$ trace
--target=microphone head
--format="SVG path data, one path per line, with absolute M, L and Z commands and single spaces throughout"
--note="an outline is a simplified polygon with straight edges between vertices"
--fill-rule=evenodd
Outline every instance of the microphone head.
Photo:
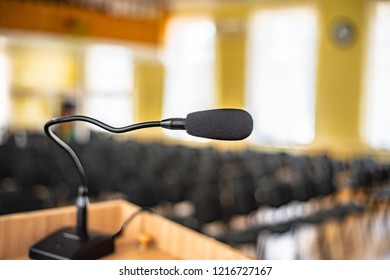
M 250 114 L 244 110 L 238 109 L 212 109 L 214 110 L 209 110 L 194 112 L 187 115 L 185 124 L 185 128 L 188 134 L 195 136 L 200 137 L 218 140 L 240 140 L 244 139 L 250 135 L 253 129 L 253 120 Z

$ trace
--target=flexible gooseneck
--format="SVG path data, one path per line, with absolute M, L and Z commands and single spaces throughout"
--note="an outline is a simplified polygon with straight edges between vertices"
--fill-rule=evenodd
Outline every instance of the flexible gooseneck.
M 58 124 L 77 121 L 87 122 L 95 125 L 107 131 L 118 134 L 140 129 L 144 128 L 159 127 L 176 130 L 186 130 L 188 134 L 199 137 L 221 140 L 240 140 L 246 138 L 251 134 L 253 127 L 253 121 L 251 115 L 246 111 L 239 109 L 215 109 L 189 113 L 186 118 L 171 118 L 158 121 L 152 121 L 135 124 L 122 127 L 114 127 L 93 118 L 81 115 L 75 115 L 52 119 L 45 124 L 44 129 L 45 134 L 63 149 L 71 158 L 75 164 L 80 178 L 80 183 L 76 205 L 77 205 L 77 231 L 80 238 L 88 239 L 87 222 L 88 189 L 86 175 L 83 167 L 78 157 L 71 147 L 57 136 L 54 132 L 50 130 L 51 126 Z
M 160 127 L 163 121 L 154 121 L 141 123 L 118 128 L 110 126 L 102 122 L 87 116 L 76 115 L 74 116 L 69 116 L 50 120 L 45 124 L 44 129 L 45 134 L 62 148 L 71 158 L 75 164 L 80 178 L 80 185 L 78 191 L 78 196 L 76 201 L 77 211 L 77 222 L 76 229 L 78 236 L 82 239 L 88 239 L 87 221 L 88 221 L 87 211 L 88 203 L 88 191 L 86 175 L 85 171 L 81 162 L 72 148 L 55 134 L 50 128 L 51 126 L 62 123 L 80 121 L 91 123 L 112 133 L 123 133 L 143 128 L 154 127 Z
M 95 119 L 90 117 L 79 115 L 69 116 L 53 119 L 47 122 L 44 127 L 45 134 L 65 151 L 71 158 L 75 164 L 80 178 L 80 182 L 76 204 L 77 206 L 77 227 L 64 227 L 52 233 L 35 244 L 30 247 L 29 254 L 30 259 L 97 259 L 114 252 L 115 248 L 114 240 L 123 234 L 125 228 L 132 219 L 144 211 L 154 211 L 151 209 L 141 208 L 127 219 L 119 231 L 113 235 L 92 230 L 87 230 L 88 198 L 88 192 L 86 175 L 83 166 L 76 154 L 71 147 L 57 136 L 50 128 L 53 125 L 70 122 L 79 121 L 87 122 L 113 133 L 123 133 L 143 128 L 158 127 L 177 130 L 186 130 L 187 133 L 193 136 L 219 140 L 240 140 L 246 138 L 252 132 L 253 122 L 249 113 L 239 109 L 217 109 L 213 110 L 200 111 L 188 114 L 186 118 L 172 118 L 159 121 L 144 122 L 123 127 L 113 127 Z
M 161 127 L 161 121 L 155 121 L 145 122 L 117 128 L 113 127 L 93 118 L 85 116 L 79 115 L 75 115 L 73 116 L 69 116 L 58 118 L 53 119 L 49 121 L 45 124 L 44 129 L 45 134 L 61 147 L 71 158 L 75 164 L 79 174 L 81 183 L 81 186 L 87 187 L 87 183 L 86 176 L 84 169 L 79 159 L 76 154 L 70 146 L 58 137 L 55 133 L 50 130 L 50 127 L 54 125 L 63 123 L 79 121 L 87 122 L 93 124 L 110 132 L 115 133 L 125 133 L 134 130 L 151 127 Z

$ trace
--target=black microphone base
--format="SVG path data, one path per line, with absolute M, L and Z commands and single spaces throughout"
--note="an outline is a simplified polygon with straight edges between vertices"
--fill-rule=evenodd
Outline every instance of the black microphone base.
M 76 233 L 75 228 L 63 228 L 40 241 L 31 247 L 29 251 L 29 255 L 30 259 L 47 260 L 89 260 L 98 259 L 115 251 L 113 236 L 111 235 L 91 231 L 88 232 L 88 239 L 80 238 Z

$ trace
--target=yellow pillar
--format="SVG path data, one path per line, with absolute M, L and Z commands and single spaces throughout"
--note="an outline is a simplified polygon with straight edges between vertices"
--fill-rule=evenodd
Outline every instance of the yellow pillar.
M 220 35 L 217 40 L 216 50 L 217 54 L 216 64 L 218 92 L 218 100 L 217 105 L 220 107 L 238 107 L 243 108 L 245 105 L 244 95 L 245 81 L 245 36 L 242 34 L 231 34 L 229 35 Z
M 162 116 L 163 80 L 163 66 L 156 59 L 147 59 L 143 60 L 137 60 L 135 64 L 134 95 L 134 123 L 149 121 L 161 120 Z M 161 129 L 148 129 L 137 132 L 133 132 L 132 135 L 149 138 L 161 137 Z
M 334 151 L 338 150 L 348 152 L 360 151 L 364 147 L 360 133 L 360 124 L 363 70 L 364 44 L 366 29 L 366 0 L 322 0 L 319 5 L 318 9 L 320 24 L 320 36 L 318 54 L 317 81 L 316 110 L 316 137 L 313 147 Z M 332 34 L 335 24 L 345 20 L 353 25 L 351 42 L 344 45 L 336 42 Z

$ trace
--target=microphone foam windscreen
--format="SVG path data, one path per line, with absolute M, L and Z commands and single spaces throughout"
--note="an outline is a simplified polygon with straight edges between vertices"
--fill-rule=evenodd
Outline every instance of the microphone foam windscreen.
M 249 113 L 240 109 L 214 109 L 212 110 L 208 110 L 191 113 L 187 115 L 185 127 L 188 134 L 195 136 L 219 140 L 240 140 L 244 139 L 250 135 L 253 129 L 253 119 Z

